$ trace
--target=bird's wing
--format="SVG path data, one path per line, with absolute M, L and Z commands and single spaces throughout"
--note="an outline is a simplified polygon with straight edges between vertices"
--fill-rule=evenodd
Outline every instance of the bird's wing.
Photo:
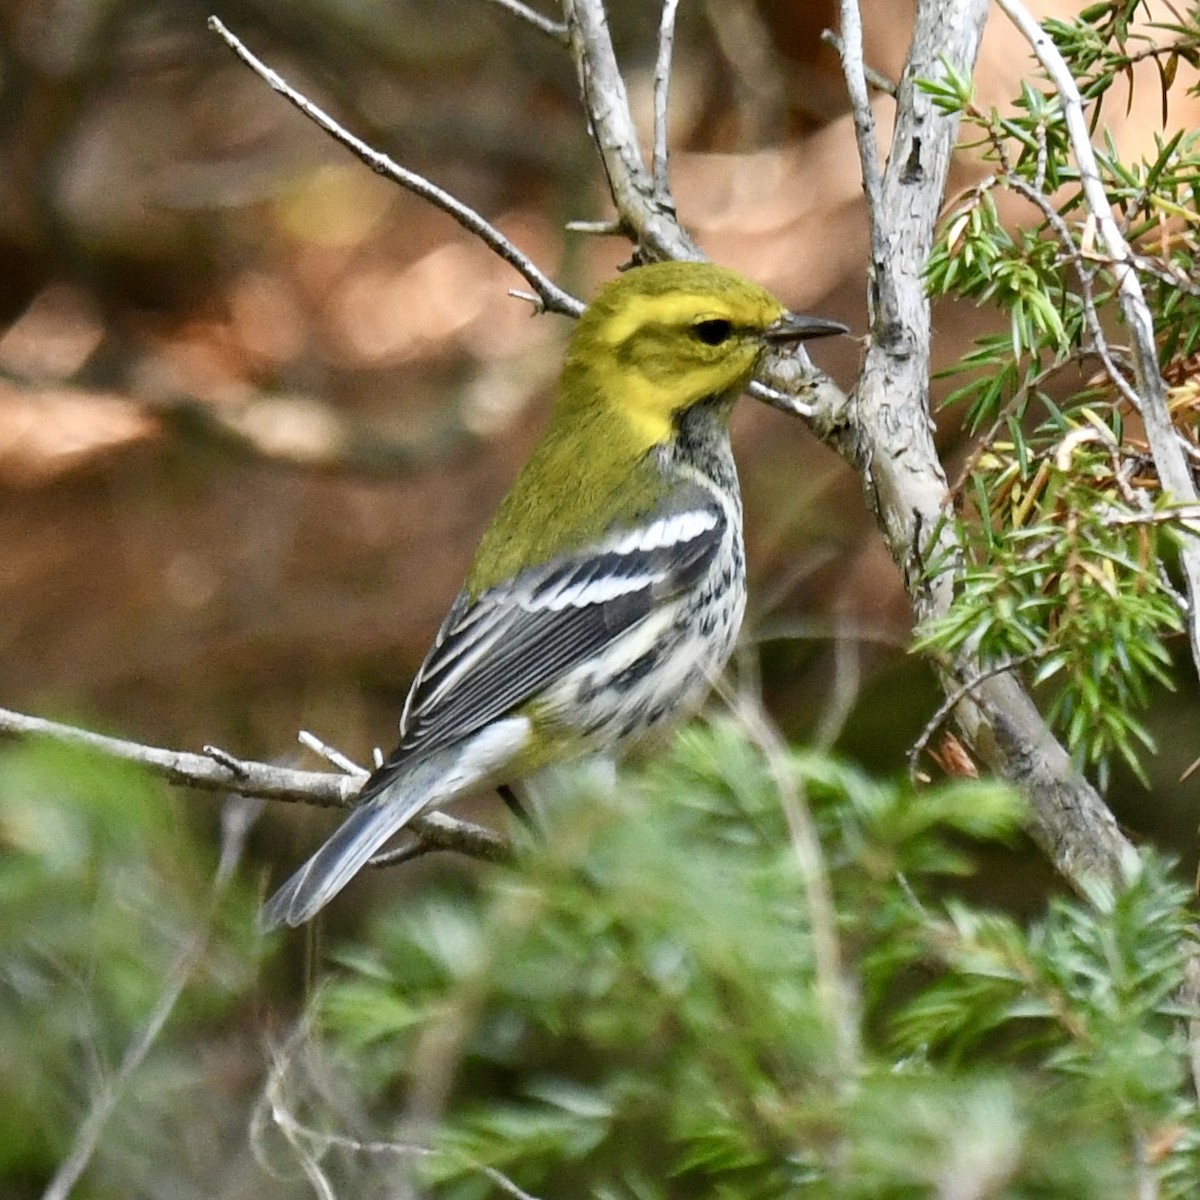
M 706 572 L 726 535 L 728 517 L 708 492 L 698 486 L 666 508 L 643 519 L 636 528 L 614 531 L 603 543 L 586 554 L 562 556 L 522 572 L 516 578 L 472 598 L 463 592 L 456 600 L 414 682 L 401 717 L 401 743 L 364 786 L 359 803 L 381 790 L 402 764 L 456 742 L 516 708 L 640 622 L 663 601 L 686 590 Z

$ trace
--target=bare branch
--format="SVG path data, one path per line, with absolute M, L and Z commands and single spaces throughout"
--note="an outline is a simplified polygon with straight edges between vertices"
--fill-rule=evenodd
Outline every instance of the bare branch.
M 1005 181 L 1015 191 L 1041 210 L 1046 221 L 1058 237 L 1064 253 L 1073 263 L 1079 284 L 1085 319 L 1095 354 L 1099 357 L 1107 375 L 1115 388 L 1138 412 L 1142 409 L 1139 395 L 1129 384 L 1113 357 L 1095 305 L 1094 286 L 1095 272 L 1087 266 L 1064 220 L 1044 192 L 1028 183 L 1009 168 L 1005 157 Z
M 1036 656 L 1031 653 L 991 665 L 979 675 L 966 681 L 949 691 L 944 701 L 929 719 L 908 752 L 909 779 L 915 783 L 917 779 L 920 758 L 934 735 L 963 699 L 975 692 L 985 680 L 1016 670 Z
M 811 419 L 816 410 L 814 406 L 804 403 L 794 396 L 774 388 L 763 382 L 755 380 L 748 385 L 747 392 L 757 399 L 787 414 Z
M 0 708 L 0 733 L 23 737 L 37 737 L 90 749 L 113 759 L 134 763 L 174 784 L 253 797 L 330 807 L 347 807 L 361 787 L 361 777 L 293 769 L 265 763 L 238 759 L 224 751 L 200 754 L 162 749 L 111 737 Z M 430 849 L 453 850 L 475 858 L 497 862 L 512 860 L 513 850 L 507 839 L 491 830 L 440 812 L 427 812 L 413 821 L 410 828 Z
M 604 220 L 571 220 L 566 223 L 565 228 L 570 232 L 576 232 L 594 236 L 623 236 L 623 231 L 620 221 L 612 219 Z
M 339 770 L 346 774 L 361 779 L 370 773 L 359 766 L 338 750 L 306 730 L 300 730 L 297 735 L 297 739 L 301 744 L 329 762 Z
M 245 774 L 245 768 L 239 759 L 218 747 L 206 743 L 203 747 L 203 753 L 228 770 L 237 778 L 243 778 Z
M 1122 313 L 1130 333 L 1136 391 L 1155 467 L 1164 490 L 1177 502 L 1196 502 L 1198 495 L 1185 454 L 1179 444 L 1168 407 L 1166 385 L 1159 369 L 1153 321 L 1136 269 L 1137 261 L 1120 229 L 1106 195 L 1090 136 L 1081 96 L 1070 69 L 1054 43 L 1019 0 L 997 0 L 1000 7 L 1027 40 L 1059 95 L 1087 206 L 1094 218 L 1114 267 Z M 1189 602 L 1186 615 L 1194 665 L 1200 673 L 1200 539 L 1190 535 L 1181 539 L 1180 561 L 1186 577 Z
M 858 0 L 841 0 L 841 37 L 838 47 L 850 100 L 867 204 L 867 212 L 870 234 L 873 286 L 869 296 L 872 303 L 870 316 L 872 324 L 878 316 L 886 326 L 896 319 L 892 303 L 885 304 L 882 314 L 878 310 L 878 303 L 881 297 L 880 276 L 887 277 L 881 266 L 889 253 L 884 229 L 883 182 L 876 143 L 874 117 L 871 109 L 864 61 L 862 23 Z
M 376 150 L 351 133 L 249 51 L 216 16 L 210 16 L 208 25 L 234 52 L 246 64 L 270 86 L 338 142 L 352 152 L 371 169 L 440 208 L 512 266 L 526 279 L 538 297 L 544 310 L 577 317 L 584 307 L 581 301 L 561 289 L 504 235 L 477 212 L 424 177 L 401 166 L 385 154 Z
M 962 553 L 954 529 L 947 481 L 933 440 L 928 401 L 930 313 L 924 275 L 957 131 L 957 120 L 940 113 L 915 80 L 940 76 L 948 64 L 966 76 L 972 72 L 987 11 L 987 0 L 918 0 L 911 50 L 898 88 L 896 121 L 886 165 L 878 182 L 868 179 L 867 194 L 872 231 L 874 318 L 858 385 L 845 412 L 816 413 L 818 431 L 848 458 L 863 478 L 868 500 L 902 575 L 919 622 L 933 620 L 949 611 Z M 1030 832 L 1061 874 L 1077 887 L 1088 874 L 1120 880 L 1122 862 L 1130 848 L 1105 805 L 1052 734 L 1021 684 L 1008 673 L 990 678 L 970 648 L 957 661 L 938 664 L 947 696 L 965 688 L 956 708 L 956 720 L 977 754 L 995 771 L 1019 787 L 1030 800 Z M 864 168 L 870 173 L 875 151 L 866 109 L 856 4 L 843 4 L 843 35 Z
M 430 1159 L 450 1157 L 486 1178 L 514 1200 L 538 1200 L 497 1169 L 483 1164 L 463 1153 L 446 1147 L 435 1148 L 412 1141 L 363 1140 L 315 1128 L 300 1122 L 285 1096 L 287 1074 L 291 1066 L 289 1048 L 277 1054 L 264 1090 L 263 1101 L 269 1107 L 271 1120 L 301 1157 L 303 1169 L 318 1191 L 332 1188 L 318 1166 L 319 1160 L 332 1148 L 363 1155 L 382 1155 Z M 294 1041 L 302 1040 L 307 1031 L 301 1026 Z
M 679 0 L 663 0 L 658 49 L 654 77 L 654 125 L 653 180 L 658 201 L 675 211 L 670 189 L 668 152 L 668 113 L 670 80 L 676 13 Z
M 507 838 L 486 827 L 454 817 L 440 811 L 427 811 L 405 827 L 416 835 L 417 841 L 394 852 L 394 858 L 387 852 L 376 857 L 370 864 L 377 867 L 395 865 L 427 853 L 438 851 L 450 851 L 483 861 L 497 863 L 509 863 L 515 859 L 514 847 Z
M 897 92 L 897 83 L 863 61 L 862 73 L 867 83 L 874 89 L 895 99 Z M 833 30 L 825 29 L 821 35 L 821 40 L 832 48 L 844 62 L 846 53 L 842 39 Z
M 568 43 L 567 27 L 563 23 L 554 21 L 533 9 L 519 0 L 490 0 L 495 4 L 530 24 L 540 31 L 550 36 L 564 46 Z
M 616 207 L 620 225 L 636 243 L 638 251 L 656 259 L 701 260 L 702 254 L 678 222 L 674 210 L 657 194 L 651 174 L 647 169 L 625 87 L 618 68 L 601 0 L 563 0 L 563 8 L 580 84 L 581 95 Z
M 172 783 L 215 791 L 228 791 L 247 796 L 302 802 L 323 807 L 345 807 L 358 790 L 358 782 L 341 775 L 312 772 L 245 760 L 236 760 L 236 769 L 225 761 L 218 761 L 211 754 L 166 750 L 116 738 L 0 708 L 0 734 L 45 738 L 65 744 L 91 749 L 107 757 L 137 764 Z
M 569 37 L 593 131 L 619 215 L 615 222 L 590 223 L 572 222 L 571 229 L 604 234 L 628 233 L 651 257 L 693 260 L 704 258 L 677 220 L 667 177 L 666 122 L 670 62 L 678 0 L 664 0 L 655 86 L 656 124 L 655 175 L 647 173 L 623 81 L 617 66 L 601 0 L 564 0 Z M 523 275 L 535 293 L 511 292 L 545 310 L 578 317 L 585 305 L 556 285 L 480 214 L 420 175 L 410 171 L 357 138 L 255 56 L 214 15 L 208 25 L 263 80 L 373 170 L 441 208 Z M 805 374 L 788 373 L 788 391 L 757 382 L 750 387 L 753 395 L 790 414 L 811 417 L 815 409 L 789 393 L 796 389 L 840 406 L 845 398 L 804 358 Z M 537 15 L 516 0 L 493 1 L 538 25 Z
M 1200 284 L 1193 281 L 1175 264 L 1160 261 L 1154 258 L 1136 253 L 1131 250 L 1130 259 L 1140 271 L 1153 276 L 1177 290 L 1194 297 L 1200 297 Z M 1093 256 L 1093 261 L 1098 261 Z

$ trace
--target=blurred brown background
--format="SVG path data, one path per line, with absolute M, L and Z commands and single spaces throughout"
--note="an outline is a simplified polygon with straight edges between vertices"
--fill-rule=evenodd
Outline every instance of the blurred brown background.
M 408 681 L 456 588 L 480 531 L 539 430 L 568 326 L 505 294 L 523 281 L 440 213 L 374 176 L 277 97 L 204 28 L 208 9 L 182 1 L 9 0 L 0 16 L 0 704 L 185 749 L 216 742 L 245 757 L 292 756 L 302 726 L 364 761 L 372 744 L 389 744 Z M 565 286 L 586 296 L 627 257 L 626 245 L 564 232 L 564 222 L 609 214 L 566 53 L 550 39 L 485 0 L 257 4 L 230 0 L 215 12 L 255 50 L 362 136 L 481 210 Z M 696 0 L 681 7 L 672 103 L 675 193 L 682 216 L 711 257 L 760 279 L 791 305 L 864 326 L 865 225 L 856 157 L 836 55 L 819 41 L 836 5 L 785 0 Z M 829 738 L 874 769 L 893 771 L 937 704 L 930 679 L 904 652 L 910 614 L 850 473 L 797 422 L 744 403 L 734 429 L 746 498 L 753 600 L 747 638 L 763 637 L 761 662 L 768 703 L 792 738 Z M 1189 856 L 1195 816 L 1172 782 L 1197 750 L 1193 704 L 1186 698 L 1163 704 L 1152 722 L 1167 750 L 1152 768 L 1155 798 L 1133 789 L 1115 797 L 1139 829 L 1157 829 Z M 648 114 L 658 6 L 611 0 L 613 30 L 639 113 Z M 994 20 L 978 74 L 980 104 L 1006 104 L 1028 66 L 1023 44 Z M 864 3 L 869 63 L 893 78 L 903 65 L 908 5 Z M 1149 85 L 1104 112 L 1128 153 L 1162 130 L 1159 92 Z M 938 364 L 953 361 L 992 318 L 968 308 L 941 306 L 934 319 Z M 329 818 L 292 809 L 273 815 L 274 861 L 292 865 Z M 846 338 L 813 354 L 845 386 L 852 384 L 858 347 Z M 964 157 L 952 183 L 960 188 L 982 169 Z M 953 467 L 956 415 L 941 431 Z M 1194 126 L 1181 96 L 1168 120 Z

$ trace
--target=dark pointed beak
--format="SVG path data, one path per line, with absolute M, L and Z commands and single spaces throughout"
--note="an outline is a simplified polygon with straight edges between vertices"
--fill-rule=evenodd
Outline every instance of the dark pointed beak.
M 849 332 L 848 327 L 839 322 L 801 314 L 786 312 L 764 331 L 764 340 L 772 346 L 805 341 Z

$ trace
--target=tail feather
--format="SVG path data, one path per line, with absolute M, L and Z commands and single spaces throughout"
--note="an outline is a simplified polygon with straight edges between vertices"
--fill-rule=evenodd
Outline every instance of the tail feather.
M 368 800 L 354 809 L 320 849 L 277 891 L 264 908 L 259 921 L 265 931 L 285 924 L 294 927 L 307 921 L 329 902 L 386 842 L 423 811 L 481 787 L 497 777 L 526 743 L 530 723 L 524 718 L 511 718 L 492 724 L 464 742 L 400 770 Z
M 394 788 L 389 790 L 353 811 L 314 855 L 290 877 L 265 906 L 259 920 L 263 928 L 269 930 L 284 924 L 294 927 L 307 921 L 336 895 L 379 849 L 386 842 L 429 804 L 431 797 L 425 788 L 397 795 Z

